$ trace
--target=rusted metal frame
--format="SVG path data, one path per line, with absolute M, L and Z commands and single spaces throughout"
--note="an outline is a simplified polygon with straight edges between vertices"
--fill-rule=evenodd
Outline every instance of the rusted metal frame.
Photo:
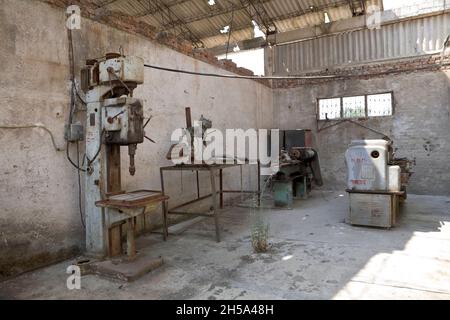
M 292 13 L 279 15 L 272 17 L 271 16 L 271 20 L 275 26 L 275 22 L 296 17 L 300 17 L 304 15 L 309 13 L 309 11 L 304 11 L 304 10 L 300 12 L 297 11 Z M 246 25 L 240 25 L 234 28 L 235 32 L 236 32 L 249 28 L 248 24 L 244 24 Z M 319 12 L 325 10 L 331 6 L 327 5 L 323 5 L 316 8 Z M 211 34 L 207 33 L 209 34 L 202 35 L 202 39 L 207 39 L 205 38 L 213 37 L 217 35 L 216 33 Z M 336 3 L 336 5 L 341 6 L 345 5 L 347 4 L 346 0 L 345 1 L 341 1 Z M 261 25 L 258 21 L 255 20 L 262 31 L 265 27 Z M 246 10 L 250 18 L 254 20 L 254 17 Z M 265 3 L 271 0 L 262 0 L 261 3 Z M 220 15 L 222 14 L 217 14 Z
M 191 23 L 206 19 L 209 19 L 216 16 L 220 15 L 224 15 L 233 11 L 240 10 L 244 9 L 241 6 L 233 8 L 233 6 L 229 6 L 229 7 L 215 9 L 207 13 L 196 16 L 191 17 L 183 20 L 185 24 L 186 23 Z
M 353 120 L 349 119 L 343 119 L 333 124 L 319 128 L 318 127 L 318 132 L 319 132 L 341 124 L 345 122 L 349 122 L 364 128 L 375 133 L 382 135 L 382 136 L 388 138 L 390 141 L 390 137 L 382 132 L 378 131 L 367 126 L 361 124 Z
M 212 169 L 210 172 L 211 189 L 212 193 L 212 200 L 213 212 L 215 223 L 216 241 L 220 243 L 220 233 L 219 216 L 219 211 L 217 199 L 217 195 L 215 177 L 216 170 Z
M 302 15 L 306 14 L 305 10 L 304 10 L 299 2 L 300 1 L 295 1 L 295 4 L 298 10 L 301 14 Z
M 219 186 L 220 202 L 220 208 L 223 208 L 223 169 L 219 169 Z
M 150 9 L 138 14 L 133 16 L 135 18 L 140 18 L 151 15 L 155 15 L 155 14 L 159 13 L 159 9 L 153 9 L 153 11 L 150 7 Z M 166 4 L 166 6 L 170 8 L 187 2 L 191 1 L 193 0 L 175 0 L 177 1 L 172 1 Z M 116 1 L 118 0 L 114 0 L 112 1 Z
M 105 1 L 104 1 L 96 7 L 100 8 L 103 8 L 120 0 L 107 0 Z
M 214 214 L 211 214 L 203 212 L 197 212 L 179 211 L 170 211 L 171 214 L 184 215 L 198 216 L 209 217 L 214 217 Z
M 162 208 L 163 228 L 163 238 L 165 242 L 168 236 L 168 225 L 167 221 L 168 217 L 168 201 L 167 199 L 163 201 L 162 202 Z M 161 190 L 163 196 L 165 196 L 164 183 L 163 170 L 160 170 Z
M 233 27 L 234 13 L 234 9 L 231 13 L 231 19 L 229 27 L 227 40 L 226 55 L 226 60 L 228 57 L 229 47 L 232 31 L 233 33 Z
M 214 11 L 214 14 L 209 13 L 207 19 L 206 19 L 210 25 L 214 28 L 216 28 L 216 26 L 212 23 L 210 18 L 213 17 L 220 15 L 226 14 L 230 12 L 233 12 L 245 9 L 242 5 L 238 6 L 234 3 L 228 0 L 225 1 L 231 5 L 227 7 L 224 7 L 221 1 L 216 2 L 215 6 L 216 5 L 219 9 L 216 11 Z M 239 40 L 235 38 L 235 36 L 231 33 L 230 32 L 230 37 L 234 40 L 233 41 L 237 43 Z M 199 19 L 198 20 L 199 16 L 193 18 L 197 21 L 204 19 L 205 18 Z M 230 30 L 233 29 L 234 31 L 234 25 Z M 249 19 L 252 19 L 251 15 Z M 205 38 L 207 37 L 202 37 Z
M 172 28 L 177 29 L 180 33 L 178 36 L 184 37 L 185 34 L 188 34 L 190 41 L 197 47 L 204 47 L 203 43 L 199 37 L 195 35 L 189 27 L 187 27 L 186 23 L 175 14 L 169 6 L 163 3 L 159 0 L 150 0 L 147 2 L 150 9 L 156 11 L 154 15 L 155 17 L 158 12 L 160 14 L 162 19 L 160 22 L 161 27 L 164 30 L 168 29 L 164 26 L 170 25 Z M 168 20 L 168 23 L 165 23 L 164 20 Z M 171 17 L 175 17 L 175 21 L 173 18 Z
M 352 14 L 352 16 L 355 16 L 355 9 L 353 5 L 353 0 L 347 0 L 347 2 L 349 6 L 350 10 Z
M 212 192 L 210 194 L 199 197 L 199 192 L 196 199 L 188 201 L 174 207 L 170 210 L 166 209 L 167 203 L 162 204 L 165 206 L 163 210 L 169 214 L 189 215 L 196 216 L 214 217 L 216 230 L 216 240 L 220 242 L 219 208 L 223 208 L 223 193 L 258 193 L 258 201 L 260 202 L 261 189 L 260 188 L 260 164 L 258 160 L 258 187 L 256 192 L 251 190 L 223 190 L 223 169 L 229 167 L 239 166 L 242 168 L 242 164 L 220 166 L 216 167 L 210 167 L 206 169 L 200 167 L 194 168 L 186 168 L 174 166 L 160 168 L 161 182 L 161 187 L 163 195 L 165 195 L 164 180 L 163 172 L 167 171 L 184 170 L 182 169 L 199 171 L 204 170 L 208 170 L 210 174 Z M 208 198 L 212 196 L 213 214 L 205 213 L 182 211 L 176 211 L 176 210 L 189 205 Z M 219 171 L 220 183 L 218 192 L 216 188 L 215 175 L 216 171 Z M 217 200 L 217 193 L 220 197 L 219 203 Z
M 256 13 L 261 20 L 261 22 L 264 26 L 266 30 L 266 35 L 268 35 L 271 30 L 269 29 L 272 27 L 274 28 L 273 32 L 277 32 L 277 28 L 273 20 L 269 15 L 264 7 L 264 2 L 260 0 L 246 0 L 254 9 Z
M 294 12 L 286 14 L 284 14 L 272 17 L 272 19 L 274 22 L 278 21 L 292 18 L 296 17 L 300 17 L 311 12 L 322 11 L 323 11 L 331 7 L 338 6 L 343 6 L 347 4 L 347 0 L 343 0 L 345 1 L 341 1 L 337 2 L 332 6 L 325 4 L 320 6 L 316 6 L 314 7 L 314 11 L 304 11 L 304 13 L 300 14 L 298 12 Z
M 197 194 L 197 198 L 200 198 L 200 192 L 199 177 L 199 172 L 200 171 L 196 170 L 196 180 Z
M 203 200 L 208 198 L 212 196 L 211 192 L 210 194 L 205 195 L 196 199 L 185 202 L 170 209 L 168 212 L 170 214 L 175 210 L 192 204 Z
M 261 167 L 260 160 L 258 160 L 257 163 L 257 188 L 258 192 L 257 197 L 258 195 L 258 205 L 261 206 Z
M 167 10 L 166 16 L 167 16 L 170 22 L 170 24 L 176 27 L 178 21 L 178 26 L 181 27 L 182 32 L 181 34 L 182 38 L 187 33 L 189 37 L 189 40 L 197 47 L 204 47 L 204 44 L 198 36 L 188 27 L 186 22 L 175 14 L 170 7 L 166 5 L 159 0 L 152 0 L 156 3 L 154 4 L 159 7 L 161 11 L 161 15 L 165 13 L 164 9 Z M 176 20 L 173 19 L 172 16 L 175 17 Z M 163 29 L 165 30 L 164 26 Z
M 183 203 L 172 208 L 167 212 L 170 214 L 172 214 L 174 210 L 181 208 L 206 199 L 212 196 L 212 193 L 205 195 L 200 197 Z M 217 192 L 220 193 L 240 193 L 253 194 L 258 193 L 258 191 L 250 190 L 222 190 L 222 192 Z
M 347 0 L 348 4 L 352 13 L 352 16 L 356 16 L 358 13 L 354 4 L 354 1 L 352 0 Z M 366 10 L 365 5 L 365 1 L 363 0 L 359 0 L 359 6 L 360 6 L 362 11 L 360 15 L 361 15 L 365 14 Z
M 246 9 L 249 5 L 248 0 L 241 0 L 241 5 L 237 5 L 229 1 L 230 6 L 222 6 L 219 1 L 215 4 L 219 8 L 212 10 L 208 13 L 191 17 L 183 20 L 186 23 L 191 23 L 206 19 L 209 19 L 220 15 L 224 15 L 233 11 L 237 11 Z M 144 15 L 134 16 L 136 17 L 140 17 L 148 15 L 152 15 L 157 12 L 152 12 L 154 13 L 149 13 Z M 252 20 L 254 17 L 246 10 L 246 12 Z M 272 1 L 273 0 L 262 0 L 261 3 Z

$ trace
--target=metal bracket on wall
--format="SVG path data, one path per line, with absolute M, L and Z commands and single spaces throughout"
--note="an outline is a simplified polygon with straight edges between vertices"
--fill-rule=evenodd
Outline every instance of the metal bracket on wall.
M 337 126 L 346 122 L 349 122 L 356 125 L 361 127 L 378 134 L 383 136 L 383 138 L 388 138 L 386 139 L 391 140 L 391 138 L 387 135 L 381 132 L 364 125 L 356 121 L 349 119 L 344 119 L 342 120 L 338 120 L 340 121 L 327 125 L 323 125 L 321 128 L 319 125 L 319 120 L 316 120 L 317 132 L 320 132 L 329 128 Z M 330 121 L 332 121 L 328 119 L 324 121 L 328 122 Z

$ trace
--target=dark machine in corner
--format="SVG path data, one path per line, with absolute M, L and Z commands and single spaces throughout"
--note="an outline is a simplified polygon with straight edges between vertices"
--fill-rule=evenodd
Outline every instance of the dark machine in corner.
M 299 130 L 280 130 L 279 135 L 280 139 L 279 144 L 279 156 L 278 172 L 273 175 L 272 180 L 272 186 L 275 206 L 280 207 L 290 206 L 295 198 L 300 199 L 306 199 L 312 189 L 313 183 L 318 186 L 323 185 L 319 161 L 318 153 L 312 146 L 312 135 L 311 130 L 297 129 Z

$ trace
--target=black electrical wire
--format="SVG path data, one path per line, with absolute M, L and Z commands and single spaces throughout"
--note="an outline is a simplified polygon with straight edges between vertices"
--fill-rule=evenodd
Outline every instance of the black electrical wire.
M 232 75 L 209 73 L 197 72 L 185 70 L 169 68 L 165 67 L 157 66 L 149 64 L 144 64 L 144 67 L 170 72 L 202 76 L 235 79 L 263 80 L 299 80 L 332 79 L 348 79 L 361 77 L 368 76 L 378 76 L 385 75 L 394 74 L 402 72 L 415 71 L 426 70 L 438 67 L 450 66 L 450 63 L 442 63 L 440 64 L 435 64 L 421 67 L 417 68 L 413 68 L 406 70 L 390 70 L 382 72 L 367 74 L 339 75 L 310 76 L 254 76 Z
M 81 96 L 76 86 L 74 86 L 76 95 L 80 102 L 85 106 L 87 105 L 87 103 Z
M 301 79 L 328 79 L 337 78 L 339 77 L 334 75 L 326 76 L 252 76 L 232 75 L 209 73 L 197 72 L 170 68 L 157 66 L 148 64 L 144 64 L 144 67 L 165 71 L 186 74 L 203 76 L 212 77 L 226 78 L 235 79 L 239 79 L 262 80 L 270 80 Z
M 103 137 L 105 130 L 102 130 L 100 137 L 100 140 L 99 147 L 96 153 L 93 158 L 94 159 L 89 159 L 86 154 L 87 161 L 88 160 L 87 164 L 88 168 L 91 166 L 91 165 L 96 159 L 100 153 L 102 147 L 103 141 Z
M 69 152 L 69 141 L 67 141 L 66 148 L 66 156 L 68 160 L 72 165 L 75 168 L 79 171 L 86 172 L 86 169 L 84 169 L 80 167 L 75 163 L 73 161 L 70 157 Z
M 79 93 L 75 85 L 75 74 L 73 42 L 72 34 L 72 30 L 68 29 L 69 51 L 69 65 L 71 84 L 71 98 L 70 102 L 69 121 L 68 120 L 69 125 L 73 123 L 73 115 L 75 111 L 76 97 L 84 104 L 86 104 L 79 94 Z M 74 163 L 74 162 L 70 157 L 69 148 L 70 144 L 67 140 L 66 151 L 66 156 L 68 160 L 72 165 L 75 168 L 79 171 L 86 172 L 86 170 L 82 168 L 78 165 Z
M 70 73 L 71 83 L 71 97 L 70 102 L 69 125 L 73 124 L 73 118 L 75 110 L 76 104 L 77 99 L 81 101 L 85 106 L 86 103 L 82 97 L 81 97 L 75 84 L 75 80 L 74 53 L 73 46 L 72 31 L 68 28 L 69 52 Z M 76 164 L 70 157 L 69 148 L 70 143 L 67 140 L 66 151 L 66 157 L 73 167 L 77 169 L 78 183 L 78 205 L 81 223 L 84 229 L 86 228 L 82 206 L 82 199 L 81 176 L 81 172 L 86 172 L 87 170 L 80 167 L 79 141 L 76 142 L 77 162 Z

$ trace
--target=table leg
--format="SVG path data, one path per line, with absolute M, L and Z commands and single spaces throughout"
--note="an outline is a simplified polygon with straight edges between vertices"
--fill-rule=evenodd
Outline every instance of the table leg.
M 108 232 L 109 244 L 109 257 L 114 257 L 118 256 L 122 254 L 122 239 L 121 224 L 119 224 L 109 228 Z
M 162 203 L 162 210 L 163 228 L 163 240 L 166 241 L 168 236 L 168 232 L 167 217 L 168 213 L 167 215 L 168 205 L 166 204 L 166 200 L 163 200 Z
M 257 185 L 258 199 L 258 206 L 261 206 L 261 175 L 260 162 L 258 159 L 257 164 L 257 175 L 258 175 L 257 179 L 258 187 Z
M 134 260 L 136 256 L 135 234 L 135 226 L 133 217 L 128 219 L 127 238 L 127 251 L 128 259 L 130 260 Z
M 163 170 L 160 167 L 160 176 L 161 186 L 162 194 L 165 195 L 164 184 Z
M 220 174 L 219 188 L 220 194 L 219 193 L 220 198 L 220 208 L 223 208 L 223 171 L 221 168 L 219 172 Z
M 199 172 L 200 171 L 196 170 L 196 178 L 197 194 L 197 199 L 201 198 L 200 197 L 200 193 L 199 180 Z
M 217 242 L 220 242 L 220 231 L 218 213 L 217 198 L 217 194 L 215 180 L 215 170 L 210 170 L 211 188 L 212 192 L 213 212 L 215 223 L 216 234 L 216 238 Z

